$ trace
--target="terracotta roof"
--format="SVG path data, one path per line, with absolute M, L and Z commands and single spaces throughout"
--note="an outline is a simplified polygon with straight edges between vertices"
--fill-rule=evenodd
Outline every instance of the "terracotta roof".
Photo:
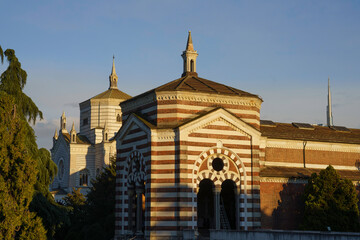
M 316 173 L 319 174 L 319 173 L 322 169 L 301 168 L 281 167 L 269 166 L 260 170 L 260 176 L 263 177 L 273 177 L 294 178 L 301 178 L 306 179 L 310 177 L 312 173 Z M 348 179 L 354 181 L 359 181 L 360 179 L 360 171 L 356 170 L 337 170 L 337 171 L 341 177 L 342 178 Z
M 89 140 L 87 139 L 88 138 L 82 135 L 77 135 L 76 138 L 76 143 L 81 144 L 91 144 Z M 62 133 L 62 134 L 64 137 L 66 141 L 66 142 L 70 143 L 70 134 L 68 133 Z
M 255 97 L 259 98 L 258 96 L 238 89 L 234 88 L 215 82 L 202 78 L 198 77 L 196 73 L 187 73 L 185 76 L 170 82 L 154 89 L 156 92 L 167 91 L 185 91 L 218 94 L 233 95 L 238 96 Z
M 180 78 L 167 83 L 156 88 L 143 93 L 132 98 L 126 101 L 131 101 L 139 98 L 150 93 L 156 92 L 171 91 L 183 91 L 199 93 L 206 93 L 227 95 L 234 96 L 254 97 L 259 98 L 262 102 L 262 99 L 257 95 L 253 94 L 234 88 L 215 82 L 202 78 L 198 77 L 197 73 L 192 73 L 188 72 L 184 76 Z
M 348 129 L 351 131 L 337 131 L 326 126 L 321 126 L 313 125 L 313 129 L 305 129 L 296 127 L 292 124 L 286 123 L 274 123 L 275 125 L 271 126 L 261 123 L 260 130 L 263 136 L 271 138 L 280 139 L 300 140 L 311 141 L 334 142 L 341 143 L 360 144 L 360 129 Z
M 109 98 L 116 99 L 124 99 L 126 100 L 131 98 L 131 96 L 117 89 L 109 89 L 91 98 L 92 99 L 105 99 Z

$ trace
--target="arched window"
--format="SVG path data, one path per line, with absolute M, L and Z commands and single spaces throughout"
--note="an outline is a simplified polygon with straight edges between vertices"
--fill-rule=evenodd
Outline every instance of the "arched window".
M 194 62 L 192 59 L 190 62 L 190 72 L 194 72 Z
M 90 170 L 84 169 L 80 171 L 79 182 L 80 186 L 88 186 L 89 174 L 90 176 L 89 171 Z
M 117 122 L 121 122 L 122 120 L 121 116 L 119 115 L 121 114 L 117 114 L 116 122 L 117 120 Z
M 59 165 L 59 170 L 58 174 L 59 180 L 62 180 L 63 179 L 65 170 L 64 169 L 64 164 L 62 158 L 59 162 L 59 163 L 58 167 Z
M 105 138 L 106 142 L 108 139 L 108 135 L 109 134 L 105 133 Z
M 74 133 L 72 136 L 72 141 L 75 142 L 76 137 Z

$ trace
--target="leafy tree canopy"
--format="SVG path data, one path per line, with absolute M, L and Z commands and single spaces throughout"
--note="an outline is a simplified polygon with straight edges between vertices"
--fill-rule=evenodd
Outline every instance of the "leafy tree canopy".
M 27 73 L 21 68 L 21 64 L 18 59 L 15 55 L 15 51 L 11 49 L 7 49 L 2 56 L 4 55 L 7 59 L 9 63 L 8 68 L 1 74 L 0 78 L 1 82 L 0 86 L 0 90 L 4 91 L 10 95 L 14 96 L 17 107 L 24 115 L 29 121 L 35 122 L 38 116 L 41 120 L 43 117 L 42 113 L 35 104 L 30 97 L 29 97 L 24 93 L 22 91 L 26 83 L 27 77 Z
M 42 118 L 42 114 L 33 101 L 25 94 L 22 91 L 26 84 L 27 74 L 21 67 L 20 63 L 15 55 L 15 51 L 11 49 L 7 49 L 4 53 L 0 46 L 0 52 L 1 60 L 5 56 L 9 63 L 9 67 L 0 75 L 0 92 L 7 96 L 11 95 L 13 103 L 12 108 L 13 114 L 22 120 L 21 123 L 23 142 L 23 147 L 32 160 L 32 169 L 36 169 L 30 173 L 34 180 L 32 187 L 33 190 L 31 195 L 32 199 L 27 200 L 30 204 L 29 208 L 33 215 L 36 213 L 40 218 L 33 223 L 43 224 L 47 231 L 47 235 L 48 239 L 52 239 L 55 233 L 56 229 L 69 222 L 67 214 L 66 208 L 56 203 L 49 191 L 49 185 L 53 180 L 57 172 L 57 166 L 51 159 L 49 151 L 43 148 L 39 150 L 36 143 L 36 139 L 34 131 L 27 121 L 35 122 L 38 117 Z M 14 175 L 14 179 L 18 176 Z M 13 164 L 14 162 L 9 163 Z
M 65 239 L 108 239 L 112 239 L 114 233 L 115 209 L 115 188 L 116 170 L 115 159 L 112 159 L 110 166 L 104 168 L 101 174 L 92 182 L 92 186 L 87 196 L 86 202 L 79 189 L 73 189 L 73 193 L 68 195 L 65 199 L 65 205 L 70 207 L 73 209 L 70 214 L 71 222 L 71 228 L 63 228 L 63 235 L 67 235 Z
M 313 173 L 305 188 L 304 196 L 305 204 L 304 218 L 302 226 L 303 230 L 313 230 L 328 231 L 327 227 L 330 227 L 332 231 L 359 231 L 359 217 L 358 200 L 355 187 L 350 180 L 342 179 L 332 166 L 328 166 L 325 170 L 320 171 L 319 175 Z
M 27 131 L 26 126 L 27 122 L 20 117 L 15 110 L 15 103 L 14 98 L 5 93 L 0 91 L 0 183 L 0 239 L 46 239 L 46 232 L 41 223 L 41 219 L 33 213 L 29 211 L 29 205 L 32 200 L 37 171 L 36 166 L 36 161 L 26 147 L 26 137 Z

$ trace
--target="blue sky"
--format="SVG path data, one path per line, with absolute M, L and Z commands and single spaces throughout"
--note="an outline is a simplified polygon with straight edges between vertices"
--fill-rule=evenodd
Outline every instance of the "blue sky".
M 188 29 L 192 31 L 194 46 L 198 52 L 197 69 L 199 76 L 259 95 L 264 99 L 260 118 L 281 122 L 326 123 L 327 80 L 330 76 L 332 91 L 334 124 L 360 129 L 360 46 L 360 1 L 199 1 L 147 1 L 64 1 L 10 1 L 0 0 L 0 44 L 3 49 L 13 48 L 29 76 L 25 90 L 43 112 L 45 118 L 34 126 L 40 147 L 50 148 L 55 128 L 59 128 L 59 119 L 63 110 L 68 118 L 69 128 L 74 120 L 78 131 L 79 103 L 107 89 L 113 54 L 119 79 L 119 89 L 133 96 L 180 77 L 182 70 L 181 54 L 185 47 Z M 0 66 L 0 73 L 6 69 L 7 62 Z

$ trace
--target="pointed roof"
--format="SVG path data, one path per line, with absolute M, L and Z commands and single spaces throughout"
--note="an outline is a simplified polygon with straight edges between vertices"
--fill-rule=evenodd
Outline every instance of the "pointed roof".
M 156 92 L 165 91 L 186 91 L 193 92 L 208 93 L 226 95 L 244 96 L 251 97 L 255 97 L 259 98 L 259 96 L 238 89 L 219 83 L 213 81 L 198 77 L 198 76 L 190 73 L 185 75 L 185 76 L 178 79 L 172 81 L 166 84 L 154 89 Z
M 64 110 L 61 117 L 64 118 L 65 118 L 65 113 Z
M 131 98 L 131 96 L 117 89 L 109 89 L 91 98 L 92 99 L 122 99 L 126 100 Z
M 71 131 L 75 131 L 74 121 L 72 125 Z
M 54 137 L 53 138 L 57 140 L 58 138 L 58 133 L 56 128 L 54 135 Z
M 191 31 L 189 31 L 188 39 L 187 42 L 186 51 L 194 51 L 193 43 L 192 42 Z
M 116 75 L 116 72 L 114 58 L 115 60 L 114 54 L 113 56 L 113 61 L 111 75 Z

